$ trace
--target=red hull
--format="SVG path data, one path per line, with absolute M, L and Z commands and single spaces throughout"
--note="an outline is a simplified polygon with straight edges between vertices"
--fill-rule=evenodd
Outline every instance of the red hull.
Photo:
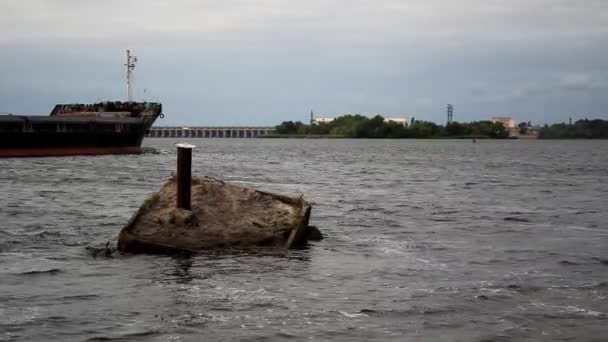
M 142 151 L 141 147 L 55 147 L 51 148 L 16 148 L 0 149 L 0 158 L 5 157 L 35 157 L 58 156 L 85 155 L 127 154 L 136 154 Z

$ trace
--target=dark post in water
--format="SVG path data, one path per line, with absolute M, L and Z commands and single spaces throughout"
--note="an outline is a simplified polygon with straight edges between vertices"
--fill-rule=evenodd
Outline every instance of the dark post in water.
M 194 145 L 182 143 L 177 145 L 177 208 L 191 210 L 191 168 L 192 150 L 195 146 Z

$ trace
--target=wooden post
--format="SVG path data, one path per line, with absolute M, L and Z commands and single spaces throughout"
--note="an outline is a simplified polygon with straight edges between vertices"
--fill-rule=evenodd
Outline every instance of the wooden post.
M 176 144 L 177 148 L 177 208 L 191 210 L 191 175 L 192 153 L 192 149 L 196 146 L 189 144 L 182 143 Z

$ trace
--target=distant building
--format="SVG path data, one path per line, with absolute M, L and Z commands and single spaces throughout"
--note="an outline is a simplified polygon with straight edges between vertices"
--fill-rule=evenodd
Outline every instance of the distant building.
M 515 127 L 515 125 L 514 120 L 510 117 L 494 117 L 490 120 L 494 123 L 502 123 L 505 128 L 511 128 Z
M 313 124 L 326 123 L 327 123 L 331 122 L 335 120 L 335 118 L 325 117 L 327 118 L 313 118 L 312 121 Z
M 385 117 L 384 122 L 394 122 L 403 126 L 406 127 L 408 126 L 408 123 L 407 118 L 386 118 Z
M 517 127 L 513 127 L 511 128 L 507 128 L 509 138 L 526 139 L 537 139 L 539 136 L 541 127 L 526 127 L 525 130 L 520 129 L 522 128 Z

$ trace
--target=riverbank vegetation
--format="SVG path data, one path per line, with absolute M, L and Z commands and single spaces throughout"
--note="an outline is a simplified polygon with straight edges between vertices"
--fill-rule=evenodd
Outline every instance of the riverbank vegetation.
M 559 123 L 561 124 L 546 125 L 539 130 L 539 139 L 608 139 L 608 120 L 597 119 L 593 120 L 584 119 L 576 121 L 574 124 Z
M 300 122 L 286 121 L 275 127 L 276 137 L 320 137 L 363 138 L 481 138 L 499 139 L 508 137 L 508 132 L 502 124 L 489 121 L 482 121 L 466 123 L 453 122 L 444 126 L 431 122 L 412 119 L 410 125 L 406 127 L 395 122 L 385 122 L 383 117 L 378 115 L 372 118 L 361 115 L 345 115 L 326 123 L 317 123 L 309 125 Z

